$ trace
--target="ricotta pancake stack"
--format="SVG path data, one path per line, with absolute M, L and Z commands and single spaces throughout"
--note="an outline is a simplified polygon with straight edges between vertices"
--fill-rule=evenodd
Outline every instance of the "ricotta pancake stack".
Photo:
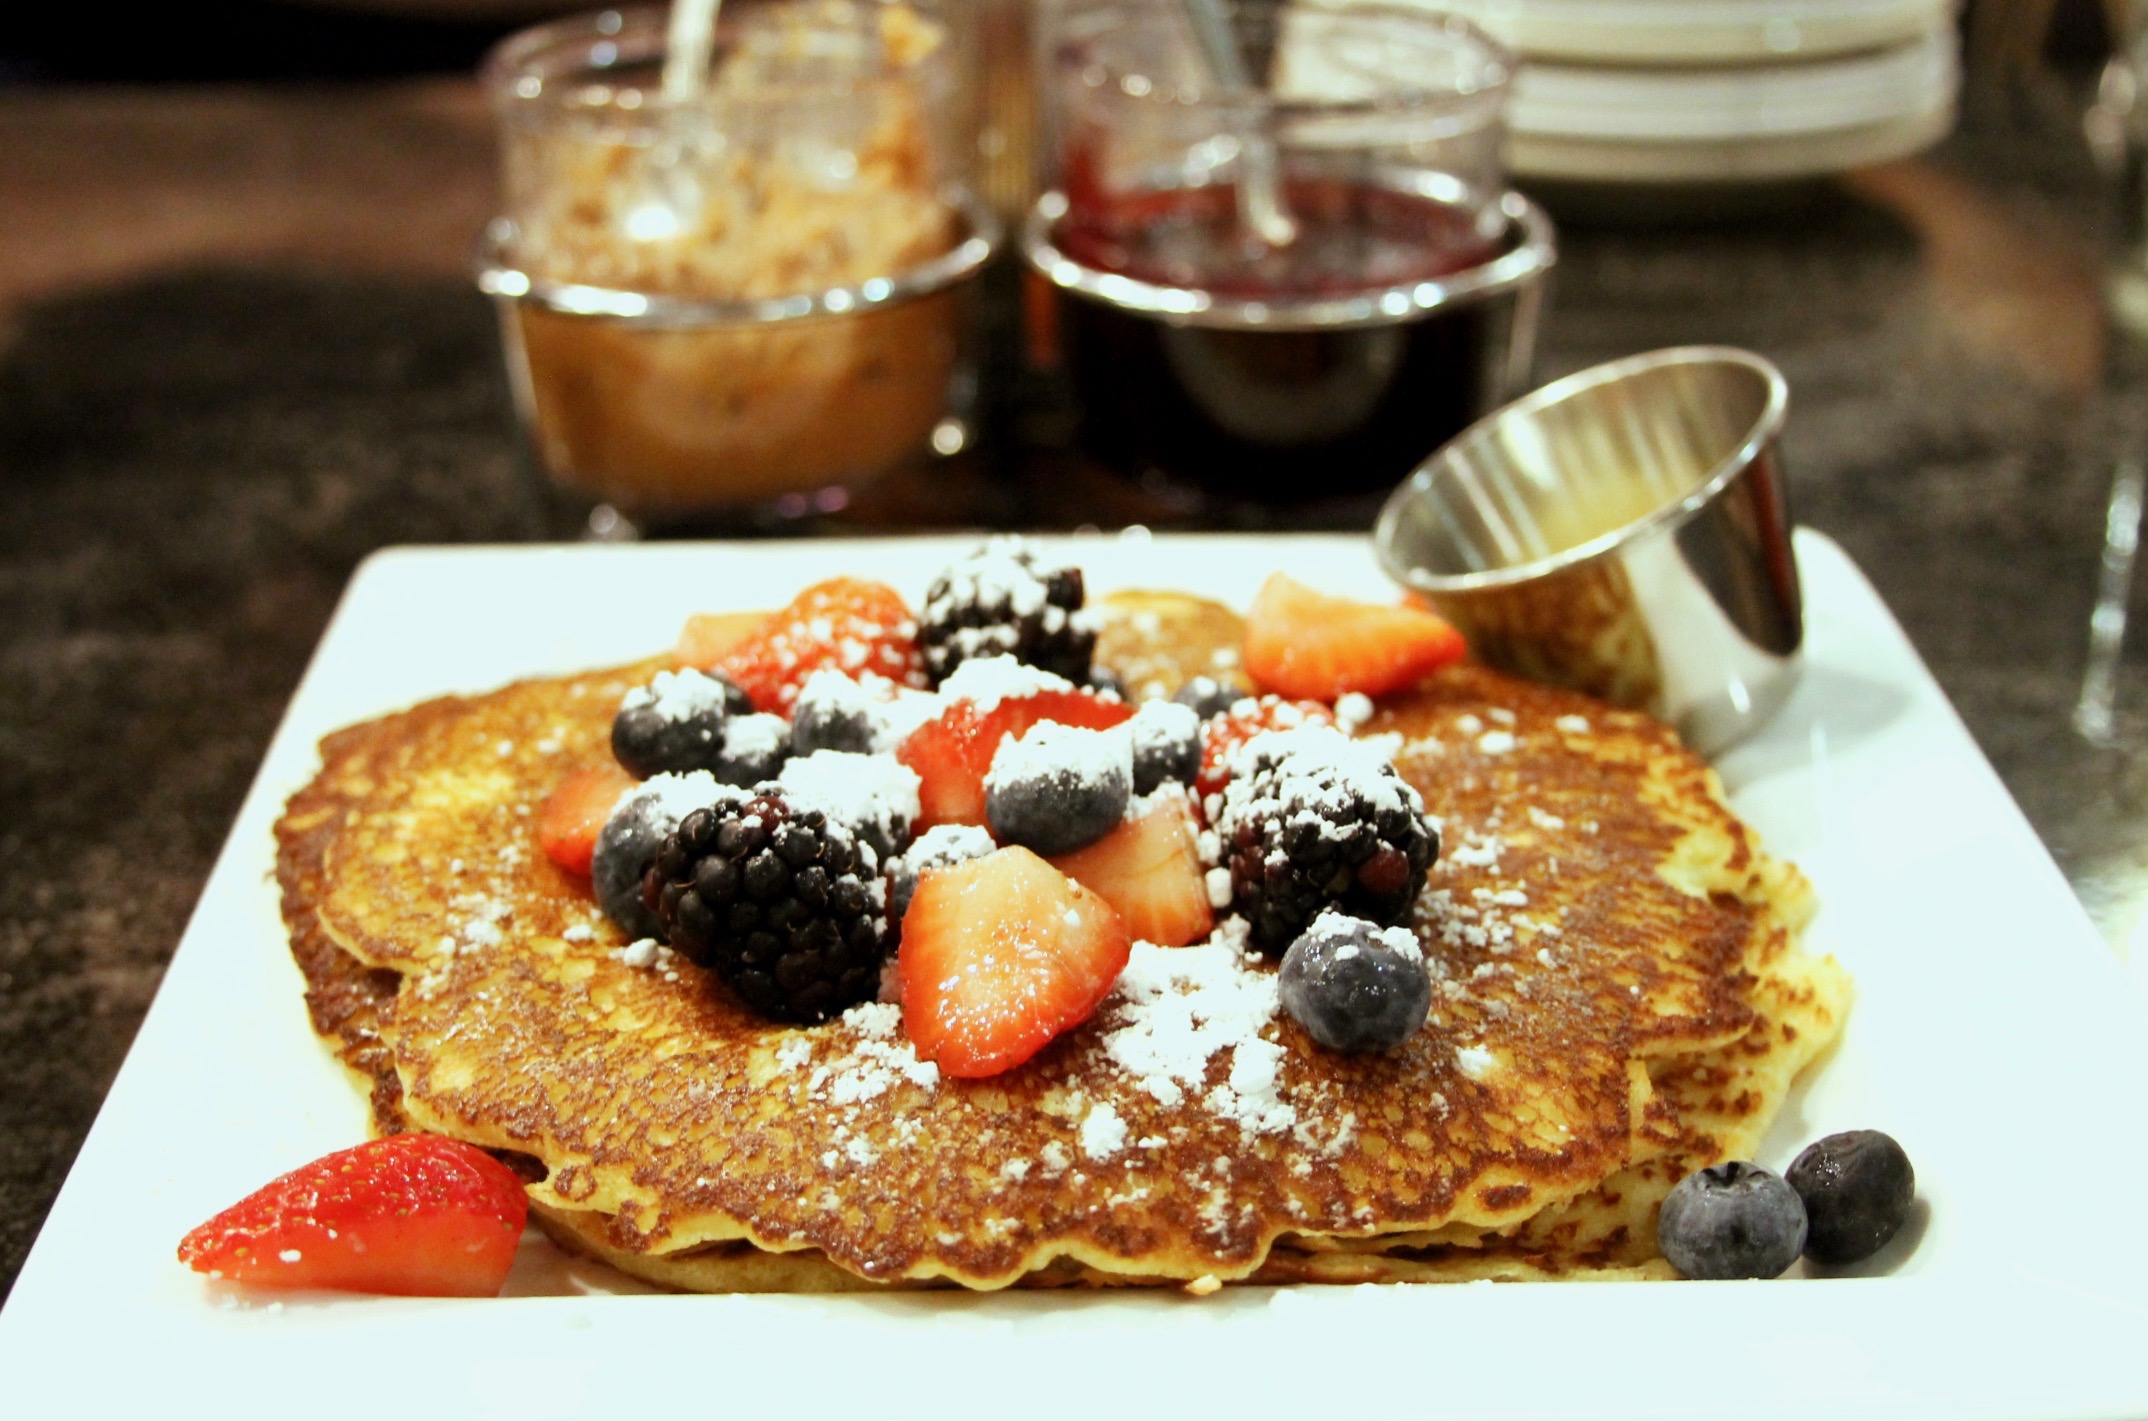
M 526 1171 L 538 1217 L 558 1240 L 660 1284 L 701 1291 L 1373 1281 L 1669 1276 L 1653 1242 L 1655 1209 L 1672 1184 L 1699 1166 L 1752 1154 L 1795 1079 L 1838 1035 L 1850 988 L 1839 966 L 1798 948 L 1811 893 L 1725 806 L 1712 771 L 1649 718 L 1466 665 L 1382 701 L 1360 735 L 1381 737 L 1439 825 L 1443 847 L 1413 921 L 1435 978 L 1431 1020 L 1398 1052 L 1352 1057 L 1319 1048 L 1278 1005 L 1274 964 L 1245 951 L 1241 924 L 1189 948 L 1137 947 L 1113 994 L 1095 1015 L 1018 1069 L 980 1081 L 948 1078 L 910 1051 L 897 1005 L 870 1002 L 815 1028 L 766 1022 L 670 950 L 628 943 L 578 881 L 536 851 L 536 808 L 568 768 L 602 759 L 619 699 L 668 662 L 651 662 L 432 702 L 330 735 L 318 777 L 292 798 L 277 828 L 283 907 L 315 1027 L 369 1091 L 377 1129 L 423 1128 L 507 1153 Z M 1228 610 L 1174 593 L 1106 599 L 1096 658 L 1141 696 L 1230 661 L 1240 629 Z

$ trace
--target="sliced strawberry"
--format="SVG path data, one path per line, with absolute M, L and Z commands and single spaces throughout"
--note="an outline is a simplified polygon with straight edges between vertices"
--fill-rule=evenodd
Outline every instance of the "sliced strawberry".
M 758 631 L 770 619 L 766 612 L 704 613 L 689 616 L 682 630 L 674 651 L 674 658 L 680 665 L 705 670 L 715 667 L 718 661 L 748 636 Z
M 623 794 L 635 786 L 636 781 L 615 763 L 581 768 L 569 774 L 545 799 L 538 818 L 538 838 L 543 851 L 564 870 L 585 878 L 590 874 L 597 837 Z
M 1376 696 L 1405 687 L 1465 655 L 1466 645 L 1456 629 L 1432 613 L 1415 608 L 1364 603 L 1326 595 L 1277 572 L 1267 580 L 1248 612 L 1243 652 L 1245 669 L 1262 688 L 1291 697 L 1330 701 L 1350 691 Z
M 1204 940 L 1213 931 L 1214 919 L 1198 845 L 1198 827 L 1192 804 L 1182 792 L 1151 797 L 1146 813 L 1125 823 L 1089 847 L 1050 860 L 1054 867 L 1104 899 L 1119 915 L 1131 938 L 1163 946 L 1181 946 Z
M 1049 721 L 1091 729 L 1105 729 L 1129 721 L 1134 711 L 1122 701 L 1102 698 L 1086 690 L 1046 690 L 1002 701 L 984 712 L 968 701 L 955 701 L 939 718 L 916 729 L 899 749 L 898 758 L 920 776 L 921 816 L 915 827 L 920 831 L 945 823 L 985 824 L 984 778 L 1004 736 L 1018 737 L 1038 722 Z
M 179 1245 L 178 1258 L 196 1271 L 252 1285 L 424 1296 L 491 1296 L 497 1293 L 512 1265 L 527 1213 L 527 1197 L 519 1177 L 481 1149 L 436 1135 L 400 1134 L 333 1153 L 278 1178 L 189 1233 Z
M 1027 850 L 1015 846 L 963 864 L 929 870 L 921 878 L 904 920 L 898 967 L 905 1027 L 918 1055 L 954 1077 L 992 1076 L 1028 1060 L 1056 1036 L 1086 1019 L 1107 995 L 1129 959 L 1131 942 L 1125 927 L 1108 903 Z
M 1332 725 L 1336 722 L 1331 708 L 1316 701 L 1289 701 L 1273 694 L 1252 699 L 1250 708 L 1242 701 L 1235 711 L 1208 720 L 1203 727 L 1203 759 L 1195 790 L 1204 804 L 1209 796 L 1220 792 L 1229 779 L 1228 764 L 1230 756 L 1247 741 L 1266 731 L 1288 729 L 1310 724 Z
M 924 682 L 915 619 L 898 593 L 883 583 L 839 576 L 809 587 L 791 603 L 715 658 L 712 666 L 747 692 L 758 711 L 787 715 L 804 681 L 816 670 L 832 668 L 855 677 L 870 672 L 897 684 L 922 686 Z

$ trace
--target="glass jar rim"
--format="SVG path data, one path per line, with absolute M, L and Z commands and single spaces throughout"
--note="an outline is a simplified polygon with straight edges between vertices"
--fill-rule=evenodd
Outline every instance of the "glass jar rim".
M 572 15 L 521 29 L 494 44 L 479 67 L 480 82 L 500 110 L 537 112 L 617 109 L 649 114 L 708 107 L 708 96 L 682 101 L 665 98 L 657 86 L 605 85 L 602 75 L 635 63 L 661 62 L 668 37 L 665 6 L 632 5 Z M 819 82 L 800 80 L 721 98 L 724 106 L 794 104 L 817 96 L 854 92 L 859 84 L 904 80 L 919 67 L 883 59 L 874 71 L 834 76 Z M 548 75 L 541 63 L 554 57 L 572 60 Z M 719 21 L 719 37 L 725 19 L 737 19 L 734 6 Z M 591 99 L 591 90 L 603 90 L 602 99 Z
M 497 299 L 531 303 L 558 313 L 658 328 L 766 325 L 862 313 L 930 295 L 961 282 L 978 272 L 1000 247 L 1004 231 L 992 208 L 964 189 L 945 195 L 962 216 L 965 235 L 945 252 L 902 271 L 821 290 L 758 298 L 705 298 L 639 291 L 537 277 L 514 263 L 510 255 L 515 226 L 507 217 L 494 218 L 480 239 L 472 265 L 479 291 Z
M 1557 261 L 1554 227 L 1544 211 L 1519 192 L 1508 190 L 1491 205 L 1506 220 L 1509 246 L 1495 258 L 1444 277 L 1333 296 L 1257 299 L 1219 295 L 1198 288 L 1171 286 L 1100 269 L 1067 256 L 1052 240 L 1053 227 L 1069 210 L 1065 194 L 1049 191 L 1035 203 L 1023 226 L 1022 252 L 1029 265 L 1054 286 L 1124 310 L 1140 311 L 1170 324 L 1230 329 L 1295 331 L 1373 327 L 1419 318 L 1436 309 L 1465 305 L 1541 281 Z
M 1144 106 L 1187 109 L 1224 105 L 1240 113 L 1341 115 L 1390 112 L 1398 108 L 1502 111 L 1519 63 L 1514 53 L 1469 18 L 1450 12 L 1389 3 L 1351 3 L 1306 7 L 1301 13 L 1322 20 L 1382 20 L 1462 40 L 1478 52 L 1491 77 L 1468 89 L 1425 86 L 1400 88 L 1368 98 L 1339 100 L 1278 96 L 1266 90 L 1181 89 L 1129 68 L 1115 69 L 1099 57 L 1080 67 L 1079 81 L 1094 89 L 1112 89 L 1129 102 Z M 1151 6 L 1094 11 L 1117 29 L 1149 14 Z M 1111 31 L 1101 28 L 1071 41 L 1078 48 L 1094 45 Z

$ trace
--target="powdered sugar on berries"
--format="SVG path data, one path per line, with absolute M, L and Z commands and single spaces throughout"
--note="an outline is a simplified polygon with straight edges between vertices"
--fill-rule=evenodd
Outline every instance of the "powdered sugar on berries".
M 649 710 L 665 722 L 680 723 L 703 718 L 720 719 L 726 710 L 726 691 L 723 683 L 697 669 L 686 668 L 676 671 L 659 671 L 648 684 L 628 691 L 620 703 L 620 711 Z
M 1019 662 L 1013 656 L 1002 654 L 965 660 L 940 684 L 939 695 L 946 702 L 968 702 L 981 714 L 991 711 L 1003 701 L 1049 692 L 1063 692 L 1075 689 L 1072 683 L 1053 673 Z
M 916 772 L 890 755 L 823 750 L 787 761 L 777 777 L 787 802 L 799 810 L 819 810 L 828 820 L 885 843 L 898 844 L 920 813 L 920 779 Z

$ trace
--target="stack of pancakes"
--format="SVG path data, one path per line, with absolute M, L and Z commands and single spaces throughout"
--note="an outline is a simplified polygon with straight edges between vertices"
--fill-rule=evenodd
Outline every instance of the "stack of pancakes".
M 1466 665 L 1383 701 L 1363 734 L 1394 736 L 1397 763 L 1441 825 L 1443 848 L 1416 917 L 1436 978 L 1432 1020 L 1401 1052 L 1357 1058 L 1322 1050 L 1281 1014 L 1259 1030 L 1282 1051 L 1265 1121 L 1203 1103 L 1232 1096 L 1234 1046 L 1215 1050 L 1181 1091 L 1131 1073 L 1106 1045 L 1133 1009 L 1118 997 L 1021 1068 L 983 1081 L 944 1080 L 910 1054 L 892 1007 L 865 1007 L 818 1028 L 761 1021 L 684 958 L 628 947 L 581 882 L 558 870 L 535 845 L 537 806 L 568 769 L 603 759 L 618 699 L 663 661 L 430 702 L 329 736 L 319 776 L 291 799 L 277 829 L 283 907 L 315 1027 L 370 1090 L 376 1128 L 430 1130 L 508 1153 L 527 1169 L 537 1217 L 558 1241 L 658 1283 L 699 1291 L 821 1291 L 898 1286 L 1345 1282 L 1669 1276 L 1654 1244 L 1654 1211 L 1671 1185 L 1699 1166 L 1752 1154 L 1795 1079 L 1838 1035 L 1849 993 L 1840 967 L 1798 950 L 1810 889 L 1728 810 L 1709 768 L 1649 718 Z M 1232 658 L 1240 628 L 1227 609 L 1173 593 L 1108 598 L 1097 657 L 1139 693 L 1155 693 Z M 1084 1121 L 1113 1121 L 1101 1149 Z M 1232 954 L 1234 972 L 1273 970 Z

